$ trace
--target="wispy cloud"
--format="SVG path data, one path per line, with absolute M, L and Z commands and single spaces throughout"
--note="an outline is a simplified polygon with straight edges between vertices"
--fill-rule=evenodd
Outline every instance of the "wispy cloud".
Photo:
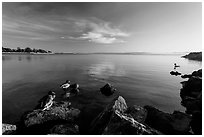
M 111 23 L 103 21 L 104 20 L 95 19 L 97 18 L 92 18 L 92 21 L 91 19 L 87 20 L 82 19 L 84 20 L 77 19 L 79 20 L 74 19 L 75 27 L 78 31 L 79 32 L 81 32 L 82 33 L 78 36 L 71 36 L 67 37 L 70 39 L 81 40 L 87 40 L 90 42 L 100 43 L 104 44 L 121 43 L 126 42 L 121 38 L 127 37 L 131 34 L 129 34 L 123 31 L 115 26 L 112 26 Z
M 121 30 L 118 26 L 114 26 L 109 22 L 104 21 L 97 18 L 86 18 L 86 19 L 67 17 L 62 17 L 57 19 L 53 18 L 45 20 L 41 19 L 35 20 L 30 20 L 26 19 L 22 20 L 18 19 L 13 19 L 6 16 L 3 16 L 3 35 L 8 35 L 9 37 L 33 40 L 47 41 L 59 39 L 68 40 L 72 39 L 73 40 L 82 40 L 95 43 L 108 44 L 119 43 L 123 43 L 125 42 L 124 38 L 129 36 L 130 34 Z

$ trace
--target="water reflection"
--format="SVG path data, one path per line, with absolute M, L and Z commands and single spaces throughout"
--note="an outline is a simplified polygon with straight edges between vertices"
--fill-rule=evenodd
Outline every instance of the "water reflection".
M 13 60 L 14 61 L 22 61 L 27 60 L 25 61 L 31 62 L 33 60 L 43 60 L 44 59 L 46 55 L 2 55 L 2 61 L 6 62 L 7 61 Z
M 126 74 L 124 69 L 123 69 L 120 67 L 116 67 L 115 64 L 114 64 L 111 62 L 102 62 L 98 64 L 92 64 L 92 65 L 88 67 L 88 75 L 92 76 L 93 77 L 99 78 L 106 79 L 112 76 L 120 77 L 125 75 Z
M 10 56 L 2 55 L 2 61 L 8 61 L 12 59 L 12 57 Z

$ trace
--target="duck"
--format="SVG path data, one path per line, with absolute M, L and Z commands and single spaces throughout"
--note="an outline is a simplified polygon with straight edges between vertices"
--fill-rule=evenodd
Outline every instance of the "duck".
M 175 63 L 174 64 L 175 69 L 177 67 L 181 67 Z
M 53 100 L 54 100 L 56 96 L 54 91 L 50 91 L 49 90 L 48 95 L 44 96 L 40 101 L 40 107 L 43 111 L 47 110 L 51 109 L 50 108 L 53 104 Z
M 70 86 L 70 81 L 69 80 L 65 80 L 67 81 L 61 85 L 60 88 L 64 89 L 65 90 L 69 88 Z

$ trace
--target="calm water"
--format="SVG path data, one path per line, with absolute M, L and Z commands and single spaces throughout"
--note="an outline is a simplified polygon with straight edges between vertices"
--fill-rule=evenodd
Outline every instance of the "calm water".
M 20 117 L 22 113 L 28 110 L 32 110 L 36 105 L 38 100 L 50 90 L 56 91 L 57 95 L 56 100 L 62 100 L 63 91 L 58 86 L 67 79 L 74 83 L 77 82 L 80 86 L 80 93 L 78 96 L 74 96 L 70 99 L 73 106 L 80 109 L 82 113 L 80 120 L 87 124 L 95 116 L 117 95 L 122 95 L 126 100 L 128 105 L 151 105 L 167 112 L 172 112 L 176 110 L 184 111 L 184 109 L 180 104 L 181 100 L 179 94 L 181 86 L 180 82 L 183 80 L 179 77 L 172 76 L 168 73 L 173 69 L 173 65 L 176 61 L 181 67 L 177 69 L 183 73 L 193 73 L 191 72 L 198 69 L 202 66 L 201 62 L 191 61 L 179 57 L 182 55 L 97 55 L 91 54 L 93 55 L 2 55 L 2 98 L 3 104 L 2 108 L 3 122 L 10 123 L 16 122 Z M 110 97 L 106 97 L 100 94 L 99 90 L 107 81 L 116 87 L 118 92 L 114 95 Z

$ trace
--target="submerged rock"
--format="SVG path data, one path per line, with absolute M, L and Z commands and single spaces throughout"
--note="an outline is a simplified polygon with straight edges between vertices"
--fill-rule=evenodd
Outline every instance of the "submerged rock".
M 160 131 L 165 134 L 171 135 L 172 134 L 178 134 L 180 135 L 185 134 L 189 134 L 190 128 L 191 117 L 188 115 L 184 113 L 178 111 L 174 111 L 174 113 L 173 114 L 165 113 L 151 106 L 144 106 L 144 107 L 147 111 L 147 117 L 145 121 L 145 123 L 152 127 L 153 128 Z
M 105 95 L 105 96 L 109 96 L 113 94 L 116 90 L 111 84 L 107 83 L 104 87 L 100 88 L 101 93 Z
M 144 115 L 143 112 L 140 113 L 139 111 L 143 111 L 142 109 L 138 109 L 134 107 L 135 108 L 128 109 L 127 105 L 123 97 L 120 96 L 112 102 L 111 103 L 111 104 L 107 106 L 103 112 L 99 114 L 99 116 L 93 121 L 92 125 L 91 134 L 98 134 L 117 135 L 129 135 L 133 134 L 137 135 L 144 134 L 161 134 L 161 133 L 137 121 L 133 118 L 135 117 L 142 121 Z M 134 116 L 134 117 L 130 114 L 134 112 L 135 110 L 138 114 L 138 116 Z M 131 113 L 126 113 L 129 112 Z

